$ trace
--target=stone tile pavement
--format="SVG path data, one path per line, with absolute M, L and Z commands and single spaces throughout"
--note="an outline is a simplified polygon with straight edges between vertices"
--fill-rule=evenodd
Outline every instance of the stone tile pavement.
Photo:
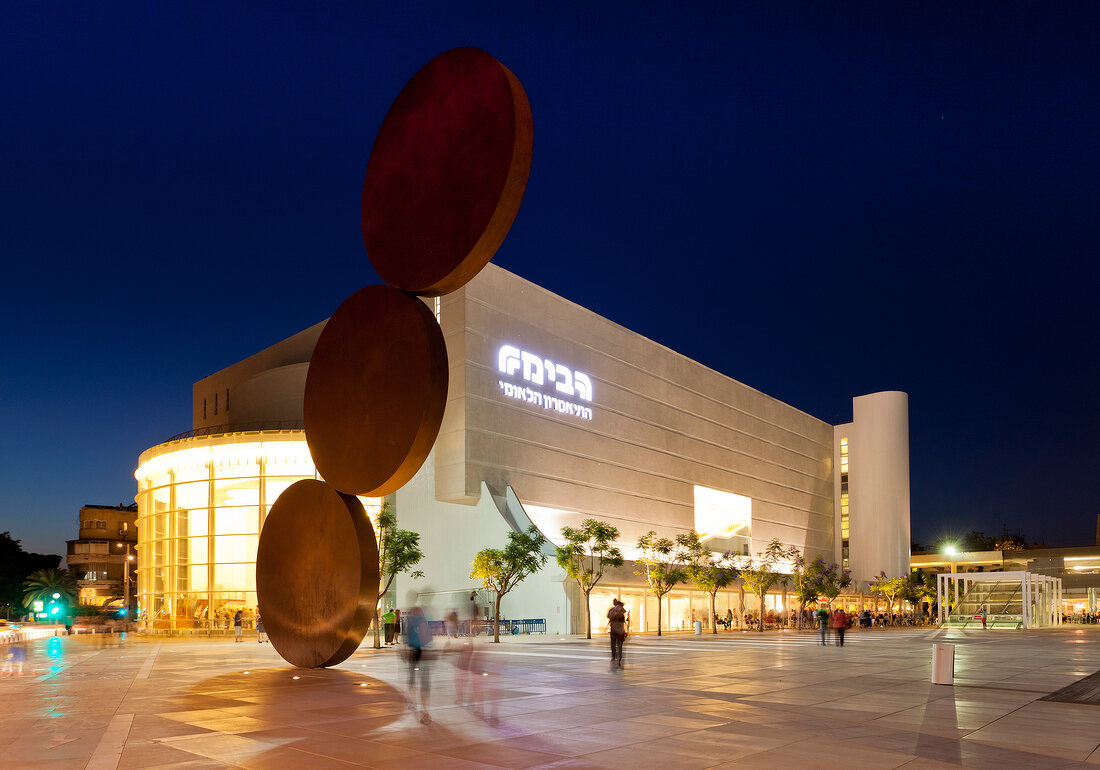
M 419 669 L 412 690 L 407 689 L 408 668 L 395 649 L 373 650 L 368 642 L 343 665 L 327 670 L 297 670 L 285 665 L 270 646 L 252 641 L 128 638 L 121 644 L 88 637 L 52 638 L 29 643 L 26 676 L 0 678 L 0 768 L 373 768 L 723 768 L 1017 768 L 1100 767 L 1100 706 L 1041 701 L 1040 697 L 1100 670 L 1100 629 L 1090 626 L 1040 631 L 948 631 L 876 629 L 849 633 L 844 647 L 821 647 L 815 632 L 743 633 L 634 637 L 627 643 L 625 670 L 609 669 L 606 638 L 509 637 L 500 644 L 451 640 Z M 930 684 L 931 644 L 936 641 L 956 643 L 955 687 Z

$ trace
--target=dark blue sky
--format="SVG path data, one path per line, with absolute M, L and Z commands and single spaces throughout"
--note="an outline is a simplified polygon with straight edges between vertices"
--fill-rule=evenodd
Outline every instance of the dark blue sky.
M 362 176 L 376 130 L 400 86 L 430 57 L 460 44 L 483 47 L 516 73 L 527 89 L 535 120 L 534 160 L 524 205 L 495 262 L 623 325 L 832 423 L 850 421 L 852 396 L 890 388 L 910 393 L 913 535 L 925 544 L 952 532 L 1017 530 L 1051 544 L 1092 542 L 1100 506 L 1100 441 L 1097 249 L 1100 3 L 557 4 L 533 11 L 518 4 L 226 3 L 191 4 L 6 2 L 0 10 L 0 311 L 5 329 L 0 387 L 0 525 L 32 550 L 62 552 L 81 504 L 132 502 L 138 453 L 189 427 L 191 383 L 325 317 L 356 287 L 375 282 L 358 231 Z

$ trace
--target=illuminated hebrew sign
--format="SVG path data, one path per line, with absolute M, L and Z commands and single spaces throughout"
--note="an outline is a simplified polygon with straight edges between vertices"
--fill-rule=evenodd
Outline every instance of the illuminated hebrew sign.
M 524 383 L 510 383 L 500 379 L 497 384 L 506 397 L 516 399 L 537 407 L 588 420 L 594 419 L 592 409 L 579 402 L 591 402 L 593 395 L 592 382 L 588 375 L 511 345 L 502 345 L 497 354 L 498 371 L 510 377 L 521 377 Z

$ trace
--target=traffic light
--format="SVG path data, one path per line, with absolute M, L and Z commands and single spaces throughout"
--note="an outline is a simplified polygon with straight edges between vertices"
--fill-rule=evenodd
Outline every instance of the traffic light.
M 48 616 L 52 619 L 59 618 L 64 608 L 64 602 L 62 599 L 62 595 L 58 592 L 54 592 L 49 603 Z

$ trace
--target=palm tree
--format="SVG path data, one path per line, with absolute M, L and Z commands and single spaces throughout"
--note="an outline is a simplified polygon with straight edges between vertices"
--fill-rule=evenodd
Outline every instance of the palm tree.
M 35 601 L 42 601 L 48 603 L 56 592 L 61 595 L 61 600 L 66 602 L 71 606 L 76 604 L 79 589 L 74 579 L 69 572 L 57 569 L 43 569 L 31 574 L 24 582 L 24 602 L 28 607 Z

